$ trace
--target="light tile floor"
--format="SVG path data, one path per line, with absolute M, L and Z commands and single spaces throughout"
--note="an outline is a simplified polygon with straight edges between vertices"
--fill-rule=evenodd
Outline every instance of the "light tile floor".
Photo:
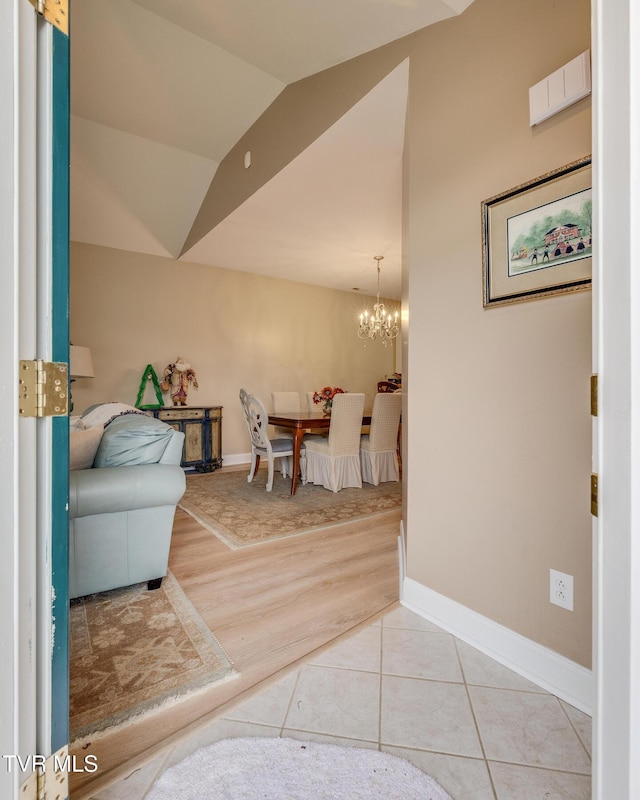
M 142 800 L 159 774 L 197 749 L 229 736 L 282 736 L 384 750 L 407 759 L 437 780 L 455 800 L 588 800 L 590 796 L 590 758 L 591 718 L 408 610 L 398 607 L 375 623 L 346 638 L 282 677 L 120 782 L 99 793 L 94 800 Z

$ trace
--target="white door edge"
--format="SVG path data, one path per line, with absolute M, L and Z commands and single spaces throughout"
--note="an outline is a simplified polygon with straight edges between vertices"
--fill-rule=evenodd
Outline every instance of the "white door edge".
M 17 798 L 19 786 L 32 770 L 32 763 L 22 772 L 11 757 L 21 755 L 23 759 L 36 753 L 36 516 L 35 503 L 36 421 L 31 419 L 19 419 L 18 396 L 18 366 L 20 358 L 34 358 L 36 342 L 35 265 L 35 222 L 36 40 L 36 20 L 33 8 L 21 0 L 11 0 L 4 12 L 0 35 L 0 103 L 2 110 L 0 130 L 0 251 L 2 262 L 3 289 L 0 295 L 0 396 L 3 412 L 0 419 L 0 524 L 3 545 L 0 563 L 0 645 L 0 713 L 3 723 L 0 727 L 0 797 Z
M 593 0 L 594 138 L 593 154 L 595 242 L 594 273 L 594 369 L 600 377 L 599 415 L 595 427 L 594 469 L 599 475 L 599 515 L 594 524 L 594 672 L 596 680 L 592 796 L 598 800 L 640 797 L 640 638 L 640 250 L 636 243 L 640 210 L 640 67 L 636 43 L 640 34 L 640 12 L 636 0 Z

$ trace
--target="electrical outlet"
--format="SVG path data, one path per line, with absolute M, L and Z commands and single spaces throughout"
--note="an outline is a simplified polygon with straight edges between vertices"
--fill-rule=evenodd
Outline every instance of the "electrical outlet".
M 550 568 L 550 602 L 572 612 L 573 610 L 573 576 L 558 571 Z

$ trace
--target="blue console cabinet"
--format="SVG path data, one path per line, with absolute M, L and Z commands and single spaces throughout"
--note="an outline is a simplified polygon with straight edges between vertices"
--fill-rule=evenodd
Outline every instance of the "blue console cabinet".
M 186 470 L 194 470 L 204 472 L 208 472 L 222 467 L 221 440 L 222 406 L 197 407 L 179 406 L 153 409 L 153 416 L 178 430 L 184 432 L 185 436 L 181 466 Z

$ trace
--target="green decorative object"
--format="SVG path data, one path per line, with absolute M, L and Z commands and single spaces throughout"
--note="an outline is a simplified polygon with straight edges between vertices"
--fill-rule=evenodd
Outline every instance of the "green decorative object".
M 142 376 L 138 393 L 137 398 L 134 406 L 142 410 L 163 408 L 164 404 L 157 374 L 151 364 L 148 364 Z M 142 405 L 142 403 L 148 381 L 152 382 L 157 400 L 157 404 L 152 404 Z

